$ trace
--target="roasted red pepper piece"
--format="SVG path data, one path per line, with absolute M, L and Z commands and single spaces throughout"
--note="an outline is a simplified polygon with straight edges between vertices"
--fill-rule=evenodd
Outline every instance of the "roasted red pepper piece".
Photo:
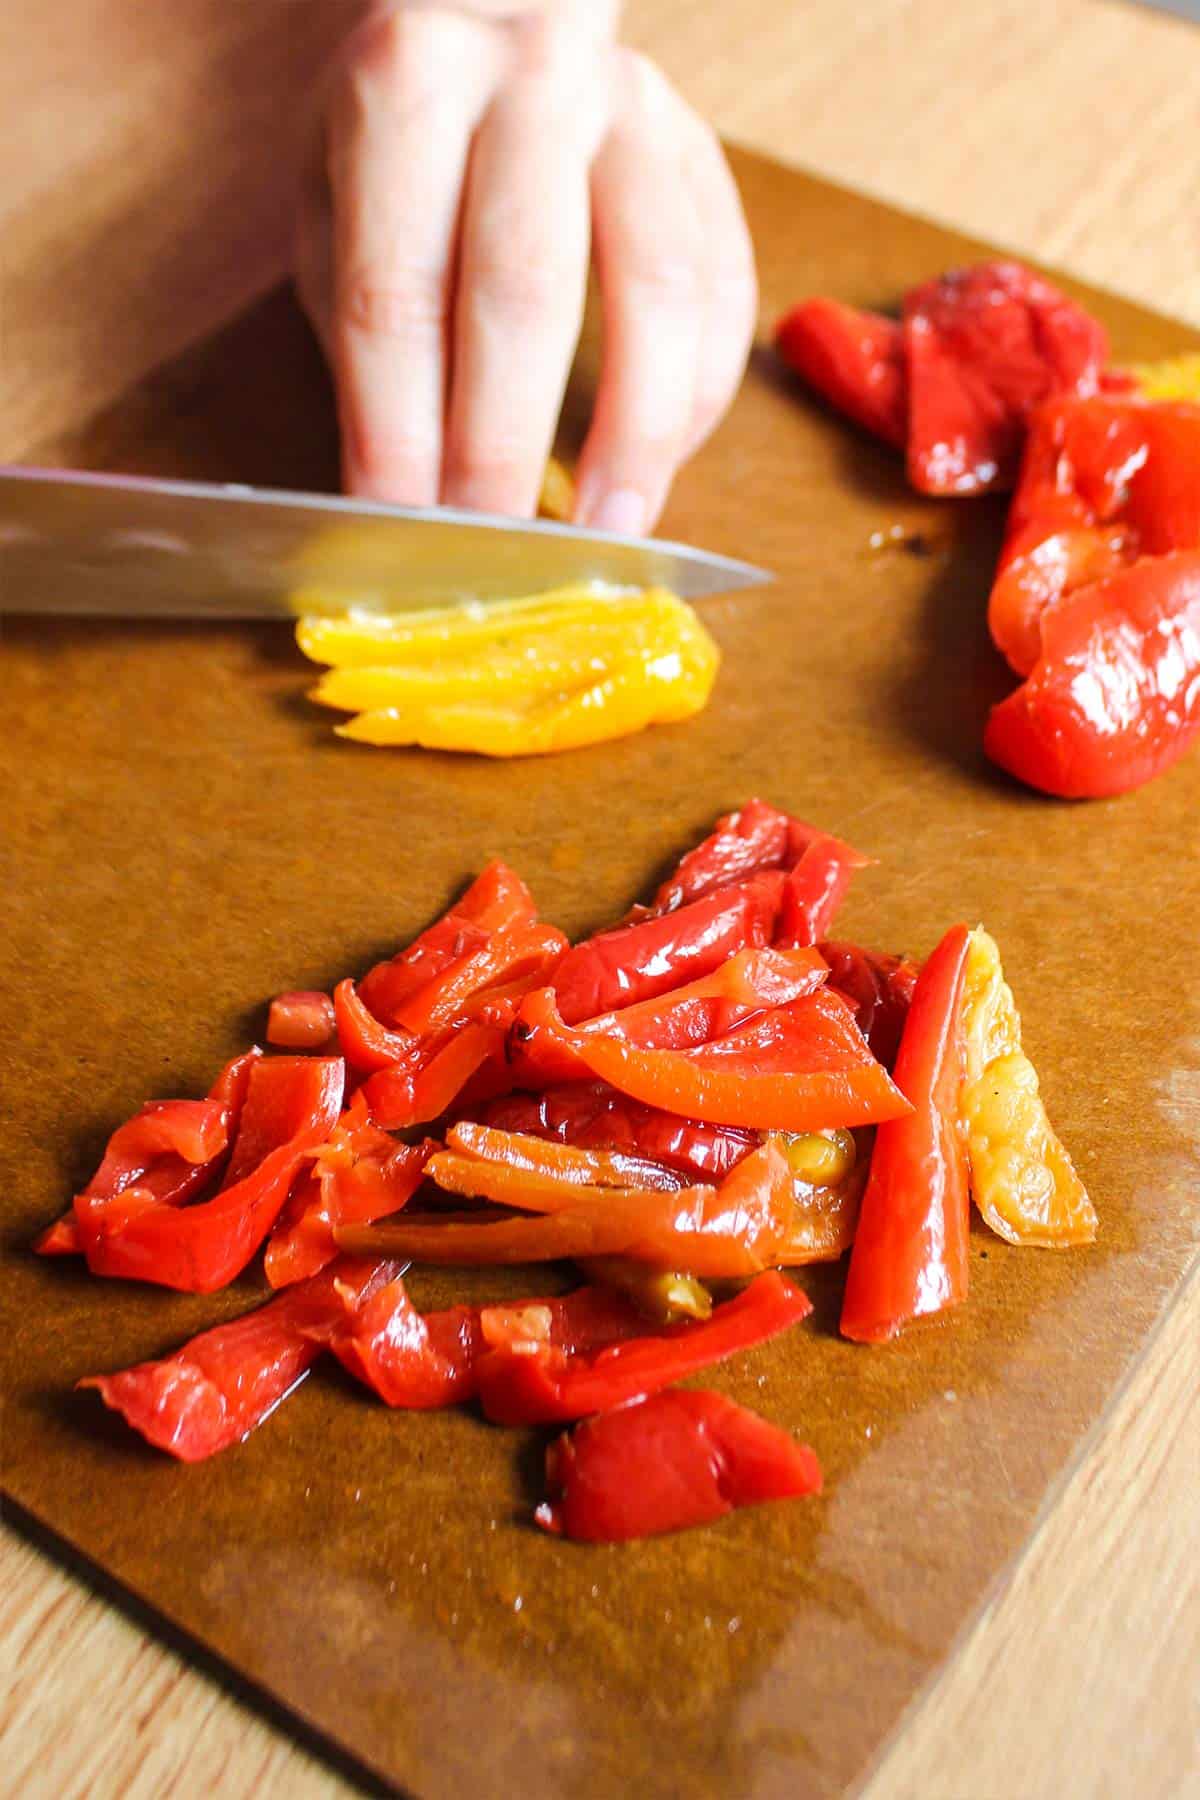
M 702 1277 L 740 1277 L 779 1263 L 790 1238 L 795 1200 L 791 1171 L 779 1147 L 767 1143 L 744 1158 L 718 1188 L 705 1185 L 677 1189 L 589 1186 L 455 1156 L 431 1158 L 428 1174 L 461 1192 L 501 1194 L 511 1205 L 545 1216 L 533 1218 L 488 1218 L 475 1214 L 408 1217 L 374 1226 L 337 1228 L 334 1237 L 340 1248 L 359 1253 L 397 1255 L 432 1264 L 502 1264 L 617 1255 Z
M 1046 608 L 1075 589 L 1105 577 L 1143 556 L 1200 548 L 1200 405 L 1095 399 L 1059 401 L 1041 408 L 1033 418 L 998 572 L 989 602 L 989 627 L 997 646 L 1020 675 L 1030 673 L 1041 651 L 1041 617 Z
M 1141 559 L 1129 568 L 1066 595 L 1042 614 L 1042 654 L 1026 682 L 991 711 L 984 737 L 984 751 L 996 764 L 1035 788 L 1065 798 L 1100 797 L 1124 792 L 1148 781 L 1181 757 L 1200 731 L 1200 550 Z
M 375 1123 L 387 1130 L 400 1130 L 441 1117 L 461 1095 L 468 1082 L 497 1053 L 503 1042 L 503 1033 L 494 1026 L 470 1023 L 456 1031 L 438 1035 L 427 1044 L 424 1056 L 409 1063 L 385 1067 L 368 1077 L 360 1090 Z
M 682 1118 L 653 1107 L 645 1106 L 603 1083 L 590 1082 L 550 1088 L 538 1094 L 516 1093 L 488 1101 L 478 1115 L 483 1123 L 505 1130 L 535 1135 L 584 1148 L 607 1148 L 641 1156 L 676 1169 L 696 1181 L 721 1180 L 759 1141 L 758 1133 Z
M 833 300 L 816 297 L 796 305 L 783 317 L 776 329 L 776 346 L 783 360 L 837 410 L 896 448 L 904 448 L 908 426 L 908 388 L 902 329 L 897 322 L 882 315 L 849 307 Z
M 874 1055 L 889 1069 L 893 1067 L 920 966 L 908 958 L 870 951 L 852 943 L 822 940 L 817 947 L 830 969 L 829 986 L 855 1005 L 857 1022 Z
M 266 1034 L 268 1043 L 282 1048 L 318 1050 L 328 1045 L 335 1032 L 336 1024 L 334 1008 L 330 996 L 322 991 L 298 990 L 281 993 L 271 1001 Z
M 707 1321 L 662 1327 L 658 1333 L 606 1345 L 599 1350 L 570 1352 L 553 1346 L 495 1348 L 481 1358 L 478 1368 L 479 1392 L 485 1414 L 498 1424 L 536 1424 L 583 1417 L 656 1392 L 682 1378 L 773 1337 L 805 1317 L 812 1309 L 806 1297 L 775 1271 L 762 1274 L 731 1299 L 716 1307 Z
M 813 946 L 830 928 L 856 870 L 869 865 L 870 860 L 836 837 L 820 833 L 806 844 L 786 876 L 774 943 L 781 948 Z
M 396 1273 L 393 1265 L 376 1264 L 365 1270 L 332 1270 L 298 1286 L 249 1313 L 197 1336 L 167 1358 L 140 1364 L 114 1374 L 85 1378 L 76 1386 L 97 1389 L 106 1405 L 117 1411 L 150 1443 L 187 1463 L 202 1460 L 248 1436 L 297 1385 L 320 1352 L 320 1342 L 303 1334 L 325 1318 L 339 1317 L 345 1304 L 337 1289 L 357 1275 L 361 1297 Z
M 584 1187 L 649 1188 L 662 1192 L 675 1192 L 687 1185 L 685 1175 L 650 1159 L 615 1150 L 567 1145 L 464 1120 L 447 1131 L 446 1149 L 437 1153 L 441 1163 L 464 1158 L 502 1168 L 518 1175 L 532 1175 Z M 468 1193 L 474 1190 L 442 1182 L 454 1191 Z M 435 1180 L 440 1173 L 430 1170 Z
M 322 1318 L 311 1327 L 312 1336 L 336 1355 L 346 1369 L 392 1407 L 426 1410 L 469 1400 L 477 1394 L 479 1361 L 493 1347 L 549 1343 L 565 1351 L 588 1349 L 634 1335 L 646 1324 L 631 1304 L 604 1288 L 584 1287 L 566 1295 L 527 1300 L 500 1307 L 460 1306 L 425 1314 L 416 1311 L 398 1274 L 385 1285 L 361 1294 L 352 1287 L 341 1285 L 342 1311 Z
M 970 932 L 962 925 L 951 928 L 925 963 L 915 987 L 896 1062 L 896 1080 L 914 1107 L 906 1117 L 879 1126 L 851 1255 L 841 1318 L 842 1335 L 863 1343 L 893 1338 L 909 1320 L 964 1301 L 968 1282 L 969 1185 L 965 1137 L 959 1122 L 959 1102 L 966 1062 L 962 1002 Z
M 549 1446 L 546 1457 L 547 1499 L 536 1511 L 537 1522 L 549 1531 L 582 1541 L 618 1542 L 710 1523 L 745 1505 L 820 1493 L 823 1479 L 815 1453 L 785 1432 L 722 1395 L 711 1391 L 670 1389 L 580 1423 Z
M 992 262 L 949 272 L 912 290 L 905 298 L 903 327 L 908 376 L 908 475 L 915 488 L 932 494 L 972 494 L 1013 485 L 1029 416 L 1036 406 L 1059 395 L 1094 395 L 1109 351 L 1103 326 L 1045 279 L 1016 262 Z
M 346 1069 L 341 1058 L 281 1057 L 256 1062 L 250 1071 L 245 1103 L 223 1188 L 211 1200 L 185 1207 L 170 1204 L 135 1186 L 113 1197 L 81 1194 L 74 1204 L 87 1263 L 94 1273 L 140 1279 L 183 1290 L 207 1292 L 225 1285 L 245 1266 L 274 1223 L 304 1158 L 325 1140 L 339 1115 Z
M 714 891 L 664 916 L 653 915 L 596 934 L 569 950 L 557 967 L 552 981 L 560 1014 L 569 1025 L 655 997 L 712 972 L 737 951 L 771 943 L 786 878 L 775 869 Z
M 358 986 L 365 1006 L 384 1022 L 392 1021 L 405 1002 L 431 981 L 439 977 L 494 932 L 502 933 L 536 921 L 536 909 L 526 884 L 505 864 L 498 860 L 488 865 L 449 911 L 396 956 L 373 967 Z
M 537 923 L 520 925 L 504 932 L 491 932 L 394 1011 L 395 1024 L 419 1036 L 460 1023 L 472 1002 L 488 990 L 527 977 L 544 983 L 550 980 L 569 943 L 564 934 L 553 927 Z
M 264 1270 L 272 1287 L 280 1287 L 314 1275 L 337 1255 L 333 1229 L 339 1224 L 372 1222 L 401 1210 L 422 1182 L 426 1162 L 439 1145 L 431 1138 L 415 1145 L 403 1144 L 371 1123 L 360 1094 L 334 1128 L 327 1142 L 317 1150 L 311 1172 L 296 1185 L 275 1226 L 264 1255 Z
M 797 1132 L 878 1122 L 908 1112 L 908 1105 L 870 1049 L 854 1022 L 854 1008 L 840 996 L 823 989 L 762 1012 L 720 1036 L 684 1049 L 653 1049 L 610 1032 L 595 1033 L 590 1025 L 569 1031 L 557 1017 L 549 990 L 534 994 L 523 1004 L 520 1026 L 575 1054 L 592 1074 L 639 1101 L 689 1118 L 746 1128 Z

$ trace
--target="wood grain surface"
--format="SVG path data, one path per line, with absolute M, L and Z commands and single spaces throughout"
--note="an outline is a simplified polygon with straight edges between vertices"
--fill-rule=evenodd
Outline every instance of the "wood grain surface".
M 1200 112 L 1200 38 L 1186 23 L 1096 0 L 938 8 L 924 0 L 734 8 L 688 0 L 641 0 L 630 8 L 630 37 L 659 58 L 691 98 L 729 134 L 1200 322 L 1195 120 Z M 270 0 L 251 8 L 181 0 L 156 29 L 137 0 L 83 0 L 59 19 L 24 0 L 0 0 L 0 454 L 17 454 L 81 419 L 269 282 L 283 252 L 287 160 L 309 73 L 353 7 Z M 1200 1779 L 1196 1701 L 1200 1340 L 1200 1291 L 1193 1281 L 1016 1570 L 885 1752 L 868 1788 L 872 1799 L 990 1800 L 991 1795 L 1186 1795 Z M 4 1794 L 310 1794 L 336 1792 L 342 1780 L 18 1536 L 0 1546 L 0 1640 L 12 1673 L 0 1706 Z M 260 155 L 265 131 L 278 154 Z

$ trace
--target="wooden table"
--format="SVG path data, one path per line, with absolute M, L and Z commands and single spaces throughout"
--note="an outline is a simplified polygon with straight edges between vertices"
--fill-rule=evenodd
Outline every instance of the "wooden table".
M 1187 23 L 1108 0 L 971 0 L 955 9 L 930 0 L 878 0 L 858 9 L 829 0 L 737 7 L 686 0 L 631 0 L 627 32 L 729 136 L 998 241 L 1200 324 L 1200 207 L 1196 207 L 1200 37 Z M 347 0 L 261 0 L 245 9 L 220 0 L 177 0 L 160 14 L 135 0 L 77 0 L 67 16 L 27 0 L 0 0 L 0 457 L 23 454 L 81 419 L 276 278 L 284 254 L 283 153 L 264 169 L 256 152 L 265 130 L 285 140 L 312 72 L 356 8 Z M 1028 1550 L 887 1748 L 866 1790 L 872 1800 L 991 1800 L 991 1796 L 1181 1795 L 1200 1783 L 1200 1601 L 1195 1572 L 1200 1563 L 1200 1270 L 1101 1429 L 1054 1497 Z M 11 1671 L 0 1701 L 3 1794 L 303 1796 L 353 1790 L 336 1774 L 11 1531 L 0 1537 L 0 1640 Z M 281 122 L 280 71 L 298 98 Z

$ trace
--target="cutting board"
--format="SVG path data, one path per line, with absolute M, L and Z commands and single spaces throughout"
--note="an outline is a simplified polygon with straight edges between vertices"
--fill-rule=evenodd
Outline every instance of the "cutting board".
M 5 972 L 4 1485 L 17 1507 L 364 1774 L 417 1795 L 835 1795 L 864 1771 L 902 1710 L 945 1660 L 1167 1307 L 1196 1251 L 1200 757 L 1134 796 L 1080 807 L 1040 800 L 991 771 L 979 751 L 983 718 L 1009 682 L 985 635 L 985 598 L 1003 521 L 1001 503 L 938 503 L 909 493 L 896 460 L 802 394 L 761 347 L 731 417 L 677 484 L 664 530 L 777 569 L 775 588 L 705 604 L 725 661 L 713 702 L 702 718 L 587 752 L 511 765 L 344 745 L 303 695 L 310 674 L 283 629 L 10 623 L 5 632 L 7 875 L 0 892 Z M 625 1547 L 572 1547 L 532 1529 L 544 1438 L 493 1430 L 471 1411 L 393 1416 L 334 1372 L 320 1371 L 245 1445 L 191 1470 L 148 1450 L 73 1380 L 158 1353 L 259 1298 L 256 1276 L 208 1299 L 101 1282 L 26 1248 L 94 1164 L 109 1130 L 149 1095 L 199 1094 L 223 1059 L 260 1032 L 269 995 L 355 973 L 420 929 L 490 855 L 505 855 L 529 880 L 547 916 L 576 933 L 619 915 L 716 816 L 754 792 L 850 838 L 874 856 L 838 923 L 842 934 L 922 955 L 954 918 L 983 919 L 1000 940 L 1050 1107 L 1090 1186 L 1103 1222 L 1097 1246 L 1081 1253 L 1021 1252 L 975 1229 L 969 1306 L 880 1350 L 838 1341 L 839 1268 L 803 1272 L 815 1309 L 808 1326 L 719 1370 L 712 1383 L 812 1442 L 827 1472 L 823 1499 L 745 1512 L 707 1530 Z M 276 294 L 54 449 L 64 460 L 231 479 L 329 486 L 336 472 L 331 401 L 317 355 L 286 294 Z M 807 291 L 886 307 L 910 284 L 981 246 L 759 158 L 734 159 L 759 251 L 764 345 L 781 308 Z M 1085 293 L 1123 358 L 1158 356 L 1196 344 L 1182 328 L 1110 298 Z M 423 1273 L 412 1281 L 420 1305 L 525 1284 Z M 577 431 L 596 363 L 588 337 L 565 420 Z

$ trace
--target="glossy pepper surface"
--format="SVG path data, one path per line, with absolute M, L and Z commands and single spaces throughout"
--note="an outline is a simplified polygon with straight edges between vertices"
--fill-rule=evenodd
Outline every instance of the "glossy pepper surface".
M 546 1459 L 547 1501 L 537 1508 L 536 1519 L 546 1530 L 581 1541 L 618 1542 L 710 1523 L 743 1506 L 821 1492 L 821 1470 L 813 1450 L 718 1392 L 672 1389 L 585 1421 L 549 1446 Z
M 892 1338 L 911 1320 L 965 1300 L 968 1280 L 969 1182 L 965 1138 L 960 1122 L 960 1100 L 965 1068 L 965 1041 L 962 1002 L 970 932 L 958 925 L 945 935 L 924 965 L 915 988 L 896 1061 L 896 1081 L 913 1105 L 909 1115 L 879 1127 L 850 1261 L 841 1317 L 842 1335 L 865 1343 Z
M 1041 654 L 1025 683 L 992 710 L 985 730 L 984 749 L 992 761 L 1032 787 L 1066 799 L 1111 796 L 1141 785 L 1177 762 L 1200 733 L 1200 550 L 1142 559 L 1115 574 L 1065 595 L 1041 616 Z
M 908 384 L 902 330 L 897 322 L 880 314 L 856 309 L 827 298 L 814 297 L 793 307 L 776 325 L 775 344 L 783 360 L 837 410 L 895 448 L 904 448 L 908 427 Z

